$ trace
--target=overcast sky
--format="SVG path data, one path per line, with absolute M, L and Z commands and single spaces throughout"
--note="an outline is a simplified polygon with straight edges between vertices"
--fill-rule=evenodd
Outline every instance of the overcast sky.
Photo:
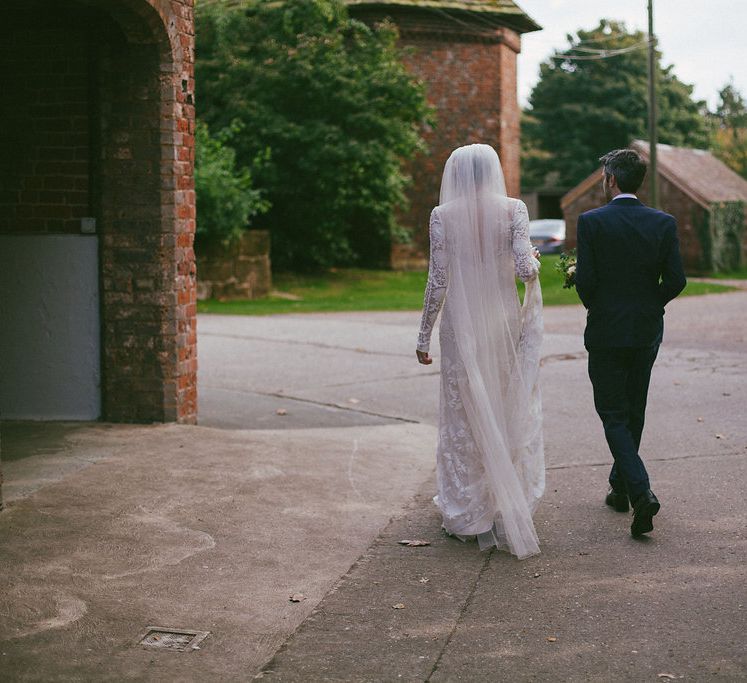
M 681 81 L 695 86 L 694 98 L 706 100 L 712 110 L 718 101 L 718 90 L 733 76 L 737 88 L 747 98 L 747 0 L 654 0 L 654 32 L 658 37 L 664 65 L 673 64 L 675 73 Z M 590 29 L 598 25 L 599 18 L 607 18 L 625 21 L 628 28 L 647 31 L 647 0 L 516 0 L 518 5 L 543 27 L 542 31 L 525 34 L 522 38 L 522 49 L 518 64 L 518 86 L 520 103 L 524 106 L 538 78 L 540 64 L 555 49 L 562 50 L 569 46 L 565 36 L 581 28 Z

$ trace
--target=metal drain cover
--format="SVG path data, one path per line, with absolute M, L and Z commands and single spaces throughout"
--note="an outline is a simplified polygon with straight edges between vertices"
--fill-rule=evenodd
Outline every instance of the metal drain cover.
M 145 647 L 184 652 L 199 649 L 198 645 L 209 635 L 210 632 L 149 626 L 141 636 L 138 642 Z

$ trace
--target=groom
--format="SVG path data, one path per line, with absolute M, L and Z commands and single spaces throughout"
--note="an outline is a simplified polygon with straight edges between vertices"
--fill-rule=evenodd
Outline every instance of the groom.
M 635 195 L 645 176 L 646 164 L 634 149 L 613 150 L 600 159 L 603 167 L 603 189 L 609 204 L 580 215 L 577 224 L 577 251 L 576 290 L 588 311 L 584 343 L 589 354 L 588 371 L 593 387 L 595 408 L 602 421 L 606 439 L 614 460 L 609 479 L 611 488 L 605 502 L 617 511 L 627 512 L 629 501 L 633 508 L 632 536 L 637 537 L 653 530 L 653 518 L 660 509 L 659 501 L 650 489 L 648 474 L 639 453 L 650 375 L 662 339 L 664 306 L 682 291 L 686 283 L 680 253 L 675 219 L 669 214 L 644 206 Z

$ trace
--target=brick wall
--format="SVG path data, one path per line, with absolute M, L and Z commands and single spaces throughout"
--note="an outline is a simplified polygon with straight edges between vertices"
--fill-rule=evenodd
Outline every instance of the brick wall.
M 31 232 L 79 232 L 81 216 L 95 216 L 100 240 L 102 323 L 102 391 L 104 419 L 115 421 L 196 421 L 196 274 L 194 249 L 195 203 L 193 180 L 194 145 L 193 0 L 83 0 L 79 3 L 61 3 L 50 0 L 7 0 L 0 9 L 0 67 L 3 71 L 3 96 L 0 100 L 0 231 Z
M 570 249 L 575 248 L 577 243 L 576 234 L 576 228 L 578 217 L 581 213 L 600 207 L 606 203 L 602 187 L 600 170 L 599 174 L 600 180 L 592 185 L 584 192 L 578 196 L 573 201 L 562 204 L 563 216 L 566 223 L 566 249 Z
M 414 229 L 414 248 L 393 247 L 394 266 L 418 267 L 426 263 L 428 247 L 428 221 L 431 209 L 438 204 L 441 176 L 447 158 L 454 149 L 462 145 L 479 142 L 493 145 L 501 158 L 509 195 L 519 197 L 519 110 L 516 91 L 516 56 L 520 49 L 520 36 L 512 30 L 487 24 L 485 18 L 464 16 L 458 21 L 440 14 L 388 7 L 386 14 L 399 26 L 402 45 L 413 50 L 404 58 L 407 68 L 426 84 L 428 100 L 436 108 L 437 124 L 433 129 L 423 131 L 429 150 L 428 154 L 415 159 L 407 168 L 414 182 L 408 194 L 411 208 L 400 217 L 403 224 Z M 350 6 L 351 14 L 371 24 L 382 19 L 384 13 L 380 10 Z
M 0 103 L 0 233 L 80 233 L 80 218 L 90 215 L 89 170 L 91 155 L 89 132 L 90 95 L 88 85 L 90 64 L 85 30 L 80 23 L 80 13 L 72 13 L 59 20 L 44 14 L 40 15 L 17 6 L 13 12 L 13 21 L 2 22 L 0 30 L 0 61 L 3 65 L 2 94 Z
M 688 272 L 694 272 L 702 268 L 702 251 L 699 234 L 699 229 L 707 219 L 707 212 L 704 208 L 676 186 L 659 175 L 659 200 L 661 209 L 673 215 L 677 222 L 677 229 L 682 257 L 685 268 Z M 647 204 L 649 200 L 649 183 L 645 180 L 643 185 L 637 194 L 643 203 Z

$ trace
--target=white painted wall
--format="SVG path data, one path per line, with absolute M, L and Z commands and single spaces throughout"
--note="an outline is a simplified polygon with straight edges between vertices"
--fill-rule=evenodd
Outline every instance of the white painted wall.
M 98 255 L 98 237 L 78 235 L 34 235 L 26 236 L 0 235 L 0 415 L 1 419 L 88 420 L 96 419 L 101 415 Z

